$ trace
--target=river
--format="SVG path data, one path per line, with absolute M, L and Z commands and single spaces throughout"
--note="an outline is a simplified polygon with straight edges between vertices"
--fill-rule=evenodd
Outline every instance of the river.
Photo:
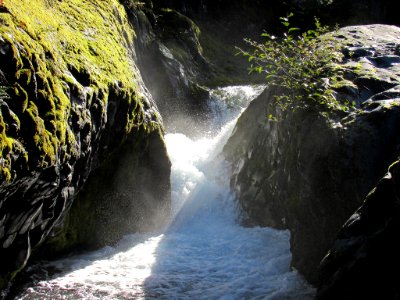
M 288 231 L 256 227 L 250 228 L 242 227 L 238 219 L 239 213 L 229 187 L 229 167 L 220 154 L 223 146 L 233 129 L 237 118 L 252 98 L 261 92 L 262 87 L 237 86 L 217 89 L 212 91 L 210 105 L 212 113 L 210 119 L 209 129 L 202 138 L 192 139 L 180 133 L 170 133 L 166 135 L 167 149 L 172 162 L 172 190 L 173 210 L 168 226 L 159 232 L 127 235 L 116 245 L 106 247 L 99 250 L 54 261 L 43 261 L 30 266 L 27 271 L 30 276 L 30 283 L 22 289 L 14 299 L 223 299 L 312 299 L 315 292 L 290 265 L 291 257 L 289 241 L 291 235 Z

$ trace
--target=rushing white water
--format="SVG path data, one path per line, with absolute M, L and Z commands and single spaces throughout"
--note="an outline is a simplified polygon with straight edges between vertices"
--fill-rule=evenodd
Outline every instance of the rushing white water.
M 229 190 L 226 173 L 227 167 L 223 160 L 218 154 L 234 126 L 235 118 L 252 97 L 261 91 L 248 87 L 231 87 L 214 91 L 213 97 L 217 97 L 220 104 L 214 107 L 215 134 L 209 134 L 207 138 L 192 140 L 182 134 L 167 134 L 166 139 L 168 151 L 172 161 L 172 193 L 174 213 L 169 225 L 163 232 L 148 234 L 135 234 L 127 236 L 115 246 L 106 247 L 97 251 L 52 262 L 44 262 L 30 268 L 55 273 L 44 280 L 33 278 L 33 284 L 19 295 L 16 299 L 232 299 L 311 299 L 314 292 L 290 266 L 289 232 L 275 230 L 268 228 L 244 228 L 237 223 L 236 208 Z

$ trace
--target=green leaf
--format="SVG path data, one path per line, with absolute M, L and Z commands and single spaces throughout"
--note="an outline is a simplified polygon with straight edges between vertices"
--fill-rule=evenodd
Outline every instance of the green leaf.
M 321 25 L 316 18 L 316 29 L 310 29 L 304 32 L 296 34 L 300 29 L 296 27 L 290 27 L 289 18 L 294 15 L 292 12 L 285 17 L 281 17 L 282 24 L 287 28 L 282 37 L 278 38 L 265 32 L 261 35 L 268 38 L 267 42 L 262 44 L 248 39 L 245 41 L 254 49 L 248 52 L 241 50 L 241 54 L 248 58 L 249 62 L 255 62 L 250 68 L 251 72 L 266 73 L 265 80 L 269 85 L 284 88 L 287 92 L 280 95 L 275 98 L 282 110 L 289 109 L 295 109 L 302 105 L 310 105 L 314 103 L 323 107 L 336 110 L 341 109 L 340 105 L 344 105 L 344 107 L 350 107 L 351 103 L 344 103 L 336 99 L 334 91 L 325 83 L 327 77 L 331 82 L 335 84 L 335 77 L 343 75 L 336 63 L 342 61 L 341 45 L 328 36 L 319 37 L 322 33 L 326 32 L 327 28 Z
M 316 31 L 314 30 L 308 30 L 307 33 L 308 36 L 315 35 L 316 33 Z
M 294 31 L 299 31 L 300 29 L 301 28 L 294 27 L 293 28 L 289 28 L 288 31 L 288 33 L 290 33 Z
M 275 122 L 279 120 L 274 116 L 275 115 L 270 114 L 268 116 L 268 120 L 270 121 L 274 121 Z

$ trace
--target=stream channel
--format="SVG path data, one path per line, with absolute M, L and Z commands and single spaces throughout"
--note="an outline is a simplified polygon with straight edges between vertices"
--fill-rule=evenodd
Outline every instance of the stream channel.
M 173 210 L 169 224 L 160 232 L 127 235 L 118 243 L 93 252 L 72 256 L 55 261 L 43 261 L 30 266 L 27 271 L 30 275 L 30 284 L 22 288 L 14 299 L 226 299 L 312 299 L 315 292 L 290 265 L 291 257 L 289 241 L 290 237 L 289 231 L 258 227 L 248 228 L 241 226 L 239 220 L 239 212 L 229 188 L 229 167 L 220 154 L 235 125 L 237 118 L 250 101 L 262 91 L 263 87 L 235 86 L 211 90 L 210 108 L 212 112 L 209 129 L 202 138 L 192 139 L 180 133 L 170 133 L 166 135 L 167 149 L 172 162 L 172 202 Z

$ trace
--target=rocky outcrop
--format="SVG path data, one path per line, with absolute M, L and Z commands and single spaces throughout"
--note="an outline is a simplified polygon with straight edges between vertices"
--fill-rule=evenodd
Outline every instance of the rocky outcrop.
M 187 2 L 179 0 L 163 0 L 143 1 L 140 10 L 132 9 L 132 1 L 122 1 L 129 8 L 131 20 L 139 30 L 136 45 L 139 66 L 143 73 L 144 80 L 157 103 L 169 131 L 180 130 L 191 136 L 200 134 L 205 130 L 208 111 L 207 102 L 208 96 L 207 88 L 225 85 L 246 84 L 250 81 L 263 83 L 263 78 L 255 76 L 251 78 L 246 75 L 249 63 L 238 56 L 236 46 L 246 50 L 247 44 L 242 40 L 246 38 L 259 39 L 259 33 L 266 29 L 279 32 L 282 28 L 279 18 L 289 11 L 295 12 L 292 25 L 304 28 L 314 26 L 314 16 L 320 16 L 324 23 L 337 24 L 346 24 L 380 22 L 395 23 L 389 15 L 391 4 L 381 1 L 369 1 L 361 0 L 350 3 L 341 0 L 329 1 L 308 0 L 304 1 L 255 1 L 250 3 L 240 0 L 231 1 L 223 0 L 199 0 Z
M 156 107 L 144 86 L 134 61 L 133 30 L 127 19 L 125 9 L 116 1 L 87 1 L 19 0 L 15 1 L 0 1 L 0 249 L 0 290 L 25 265 L 32 252 L 45 242 L 48 237 L 58 234 L 45 249 L 50 254 L 80 245 L 90 247 L 98 246 L 115 241 L 126 232 L 152 229 L 164 220 L 169 210 L 169 175 L 170 165 L 162 137 L 162 122 Z M 73 201 L 89 177 L 88 184 L 77 201 Z M 66 215 L 71 206 L 71 213 Z
M 191 19 L 172 9 L 154 7 L 148 2 L 141 10 L 129 9 L 130 21 L 139 29 L 135 45 L 138 65 L 141 69 L 144 81 L 151 92 L 159 108 L 168 131 L 187 130 L 186 134 L 201 133 L 202 129 L 199 124 L 205 120 L 208 111 L 207 102 L 209 95 L 208 89 L 201 84 L 210 75 L 210 65 L 203 55 L 203 51 L 199 41 L 200 29 Z
M 362 206 L 351 216 L 340 231 L 332 247 L 321 263 L 320 274 L 320 285 L 316 299 L 398 299 L 400 295 L 397 274 L 400 267 L 399 251 L 400 251 L 398 234 L 400 226 L 400 177 L 400 162 L 396 161 L 389 169 L 388 173 L 368 195 Z
M 158 106 L 163 117 L 168 132 L 179 131 L 191 136 L 201 135 L 210 126 L 207 122 L 210 111 L 208 103 L 210 99 L 209 89 L 225 85 L 243 84 L 255 79 L 247 76 L 248 63 L 240 57 L 235 55 L 237 51 L 236 46 L 245 44 L 242 39 L 262 30 L 262 25 L 255 26 L 256 21 L 243 12 L 237 14 L 237 6 L 232 6 L 226 14 L 220 13 L 215 14 L 213 10 L 198 14 L 193 14 L 190 8 L 195 3 L 164 3 L 160 1 L 154 1 L 154 5 L 149 0 L 139 9 L 128 9 L 131 22 L 138 28 L 135 44 L 138 64 L 142 72 L 143 78 Z M 243 15 L 246 15 L 246 22 L 243 21 Z M 181 6 L 189 8 L 181 10 Z M 256 10 L 252 4 L 251 10 Z M 231 10 L 236 14 L 230 15 Z M 248 21 L 249 25 L 243 26 Z
M 206 128 L 208 109 L 207 102 L 209 98 L 208 89 L 223 85 L 253 82 L 263 82 L 263 78 L 255 76 L 251 78 L 246 76 L 248 66 L 248 62 L 236 55 L 238 46 L 244 49 L 248 46 L 242 39 L 247 38 L 259 39 L 259 33 L 266 29 L 276 31 L 282 30 L 282 26 L 277 16 L 283 16 L 289 11 L 296 11 L 293 21 L 298 26 L 313 26 L 314 16 L 329 16 L 328 21 L 335 23 L 342 14 L 338 13 L 334 20 L 331 11 L 343 11 L 341 0 L 329 4 L 316 0 L 287 2 L 277 1 L 244 3 L 243 1 L 208 1 L 204 0 L 187 2 L 178 0 L 161 0 L 136 2 L 121 0 L 128 10 L 131 22 L 138 28 L 135 43 L 138 62 L 145 82 L 157 103 L 168 131 L 183 131 L 190 136 L 201 134 Z M 357 19 L 371 16 L 371 10 L 377 13 L 387 9 L 387 4 L 364 5 L 363 1 L 352 1 L 352 12 L 359 12 Z M 353 23 L 352 16 L 340 17 L 340 24 Z M 381 16 L 375 20 L 384 20 L 386 16 Z
M 291 230 L 291 248 L 293 256 L 292 265 L 302 273 L 312 283 L 317 283 L 317 269 L 320 262 L 333 242 L 338 231 L 342 225 L 362 202 L 365 196 L 386 171 L 388 165 L 400 155 L 400 137 L 397 132 L 400 125 L 400 100 L 397 92 L 400 76 L 398 44 L 400 44 L 400 29 L 394 26 L 370 25 L 369 26 L 347 27 L 339 31 L 336 37 L 343 42 L 346 54 L 350 53 L 345 62 L 345 77 L 348 83 L 338 88 L 338 96 L 356 102 L 359 108 L 348 113 L 340 112 L 325 114 L 317 107 L 305 107 L 292 111 L 280 111 L 273 98 L 280 92 L 273 88 L 267 89 L 258 99 L 254 100 L 240 118 L 232 136 L 225 147 L 225 155 L 232 164 L 233 174 L 231 184 L 245 213 L 243 217 L 246 224 L 287 228 Z M 268 119 L 269 115 L 276 116 L 278 120 Z

